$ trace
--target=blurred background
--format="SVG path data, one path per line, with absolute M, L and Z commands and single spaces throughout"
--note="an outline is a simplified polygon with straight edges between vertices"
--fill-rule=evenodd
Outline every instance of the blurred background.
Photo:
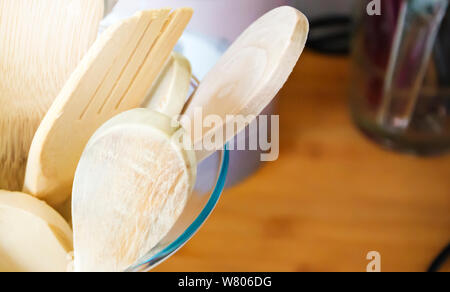
M 450 241 L 450 133 L 450 18 L 447 0 L 225 0 L 127 0 L 118 2 L 113 13 L 106 18 L 104 26 L 137 9 L 164 7 L 192 6 L 196 13 L 188 31 L 176 48 L 190 59 L 196 76 L 201 79 L 242 31 L 262 14 L 280 5 L 293 5 L 307 15 L 311 22 L 311 32 L 308 46 L 289 81 L 266 113 L 280 115 L 281 154 L 278 161 L 261 165 L 252 153 L 233 152 L 228 187 L 213 215 L 197 236 L 172 258 L 159 267 L 157 271 L 366 271 L 371 259 L 368 254 L 374 251 L 381 256 L 381 271 L 426 271 Z M 435 263 L 434 269 L 450 271 L 450 265 L 444 261 L 448 248 Z M 107 1 L 111 10 L 116 1 Z

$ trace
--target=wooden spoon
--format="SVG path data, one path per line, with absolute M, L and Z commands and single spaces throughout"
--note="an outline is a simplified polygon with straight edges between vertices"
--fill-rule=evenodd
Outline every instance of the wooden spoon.
M 149 95 L 143 103 L 143 107 L 150 109 L 157 112 L 162 113 L 170 117 L 174 117 L 180 115 L 186 102 L 189 92 L 192 75 L 191 65 L 188 59 L 178 53 L 172 53 L 172 55 L 158 79 L 153 86 Z
M 170 15 L 168 9 L 142 12 L 109 28 L 96 42 L 71 77 L 49 110 L 37 131 L 31 147 L 26 173 L 24 191 L 44 200 L 55 207 L 62 203 L 70 196 L 73 179 L 78 161 L 87 142 L 98 127 L 112 117 L 124 111 L 140 106 L 190 20 L 193 13 L 191 9 L 184 8 L 176 10 Z
M 75 179 L 72 202 L 75 252 L 75 271 L 110 271 L 114 272 L 126 270 L 159 242 L 171 228 L 182 212 L 196 180 L 196 164 L 194 152 L 184 150 L 180 144 L 175 142 L 172 137 L 180 128 L 171 126 L 172 118 L 148 109 L 135 109 L 117 116 L 102 126 L 90 140 L 79 164 Z
M 23 183 L 26 162 L 32 139 L 39 124 L 58 93 L 85 53 L 96 39 L 99 23 L 103 15 L 103 0 L 41 0 L 37 1 L 21 0 L 0 1 L 0 188 L 12 190 L 20 190 Z
M 272 10 L 254 23 L 239 37 L 202 81 L 185 112 L 186 119 L 180 120 L 185 129 L 191 132 L 194 149 L 203 149 L 204 141 L 214 141 L 213 137 L 227 132 L 227 127 L 236 123 L 237 115 L 246 116 L 258 116 L 272 100 L 283 86 L 292 72 L 303 51 L 309 31 L 309 24 L 307 18 L 299 11 L 294 8 L 285 6 Z M 224 144 L 245 128 L 252 121 L 247 119 L 246 123 L 240 124 L 234 131 L 230 131 L 225 135 L 225 139 L 216 139 L 216 148 L 197 152 L 197 160 L 202 161 L 216 150 L 222 148 Z M 201 135 L 196 135 L 194 124 L 195 119 L 202 121 L 198 109 L 202 110 L 203 118 L 209 115 L 218 115 L 225 123 L 208 128 L 204 127 Z M 226 119 L 227 115 L 236 116 L 231 119 Z
M 182 111 L 188 95 L 192 76 L 190 62 L 183 56 L 177 53 L 172 53 L 171 57 L 168 61 L 160 75 L 153 85 L 149 94 L 146 98 L 142 105 L 142 107 L 164 114 L 170 117 L 177 117 Z M 72 203 L 70 198 L 63 205 L 58 206 L 57 210 L 71 225 L 72 221 L 71 213 L 72 213 L 71 207 Z
M 173 120 L 145 109 L 136 109 L 124 113 L 112 119 L 99 129 L 90 141 L 83 154 L 78 167 L 74 183 L 72 204 L 73 208 L 75 267 L 76 271 L 124 270 L 153 248 L 170 230 L 180 215 L 188 199 L 195 182 L 192 178 L 196 170 L 197 162 L 193 151 L 180 146 L 176 141 L 184 132 Z M 202 105 L 208 113 L 224 116 L 228 113 L 257 115 L 274 98 L 289 76 L 303 49 L 307 37 L 308 23 L 305 17 L 295 9 L 284 7 L 270 12 L 255 23 L 241 36 L 202 83 L 190 106 Z M 195 153 L 200 160 L 208 157 L 205 151 Z M 240 129 L 226 137 L 230 140 Z
M 9 192 L 0 190 L 0 272 L 66 272 L 70 263 L 69 253 L 73 251 L 73 241 L 71 228 L 59 214 L 44 202 L 26 194 Z

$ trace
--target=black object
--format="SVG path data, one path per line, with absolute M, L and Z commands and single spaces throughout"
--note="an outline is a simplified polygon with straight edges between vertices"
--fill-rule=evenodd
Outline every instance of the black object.
M 450 256 L 450 243 L 438 256 L 433 262 L 428 270 L 428 272 L 438 272 L 447 261 L 449 260 Z
M 351 40 L 353 27 L 352 24 L 352 17 L 341 15 L 333 15 L 315 19 L 310 22 L 310 32 L 309 39 L 306 46 L 311 49 L 325 54 L 348 55 L 351 49 Z
M 437 39 L 435 47 L 434 56 L 436 67 L 440 84 L 444 86 L 450 86 L 450 13 L 447 13 L 441 25 L 440 31 Z

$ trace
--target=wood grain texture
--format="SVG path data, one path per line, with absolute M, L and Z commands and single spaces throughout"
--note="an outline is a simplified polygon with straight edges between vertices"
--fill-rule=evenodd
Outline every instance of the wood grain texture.
M 191 136 L 195 149 L 204 149 L 203 151 L 197 151 L 197 161 L 202 161 L 215 151 L 204 150 L 206 141 L 214 141 L 215 146 L 209 149 L 220 149 L 223 145 L 246 127 L 249 123 L 241 123 L 230 134 L 227 130 L 234 127 L 239 117 L 258 116 L 273 99 L 288 79 L 301 55 L 305 46 L 309 30 L 309 23 L 307 18 L 295 8 L 284 6 L 270 11 L 257 20 L 243 32 L 239 38 L 232 44 L 210 72 L 203 79 L 184 113 L 189 119 L 180 119 L 185 129 L 194 129 L 195 120 L 216 114 L 223 122 L 204 127 L 201 135 L 196 135 L 196 131 L 191 131 Z M 197 111 L 201 108 L 201 114 Z
M 145 56 L 150 49 L 167 18 L 168 11 L 145 11 L 112 26 L 98 38 L 64 86 L 45 116 L 36 133 L 31 145 L 25 176 L 24 191 L 46 201 L 53 206 L 57 206 L 70 197 L 73 179 L 77 163 L 86 144 L 90 137 L 100 125 L 115 115 L 111 110 L 101 114 L 100 109 L 106 100 L 110 99 L 112 90 L 125 78 L 122 73 L 140 49 L 144 51 L 141 55 Z M 145 34 L 151 35 L 152 41 L 147 44 L 142 44 L 141 40 Z M 134 71 L 130 75 L 129 80 L 137 73 L 139 66 L 131 66 Z M 130 87 L 130 82 L 125 82 L 125 88 Z M 153 32 L 152 26 L 156 26 Z M 143 62 L 144 57 L 139 61 Z
M 124 271 L 158 244 L 171 229 L 183 211 L 196 180 L 196 164 L 194 151 L 185 151 L 179 143 L 175 142 L 172 137 L 181 128 L 172 126 L 172 118 L 148 109 L 135 109 L 118 115 L 104 124 L 89 141 L 80 160 L 75 177 L 72 204 L 73 214 L 75 270 L 84 272 L 97 271 Z
M 368 262 L 365 258 L 369 251 L 376 250 L 382 254 L 382 271 L 424 271 L 436 255 L 450 240 L 450 156 L 425 159 L 392 153 L 384 150 L 364 138 L 351 122 L 347 102 L 349 78 L 349 63 L 347 59 L 328 57 L 306 52 L 300 61 L 289 81 L 280 94 L 281 136 L 281 155 L 277 162 L 267 164 L 252 177 L 237 187 L 226 190 L 216 210 L 197 236 L 174 256 L 155 270 L 158 271 L 365 271 Z
M 170 9 L 143 11 L 139 12 L 134 16 L 110 27 L 95 43 L 70 78 L 48 111 L 37 131 L 32 143 L 25 178 L 24 191 L 44 200 L 55 207 L 64 203 L 70 196 L 73 179 L 78 161 L 87 142 L 93 133 L 106 121 L 120 113 L 140 106 L 163 67 L 192 16 L 192 10 L 187 8 L 174 10 L 169 16 Z
M 70 75 L 96 38 L 99 23 L 103 16 L 103 0 L 63 0 L 59 1 L 47 0 L 16 0 L 14 1 L 0 1 L 0 182 L 0 188 L 11 190 L 20 190 L 22 186 L 27 158 L 31 143 L 36 130 L 43 117 Z

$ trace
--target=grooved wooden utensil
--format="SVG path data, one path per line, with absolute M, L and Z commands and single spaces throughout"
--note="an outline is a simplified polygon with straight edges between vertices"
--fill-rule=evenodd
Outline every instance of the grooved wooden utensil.
M 43 117 L 74 69 L 95 40 L 97 36 L 99 23 L 103 16 L 103 0 L 12 0 L 0 2 L 0 188 L 17 191 L 22 188 L 27 158 L 33 137 Z
M 174 52 L 168 61 L 160 75 L 153 85 L 149 94 L 146 98 L 142 105 L 142 107 L 164 114 L 170 117 L 177 117 L 182 111 L 188 95 L 192 76 L 190 62 L 183 56 Z M 60 212 L 68 222 L 72 223 L 71 211 L 72 200 L 68 200 L 62 205 L 56 209 Z
M 106 121 L 121 112 L 140 106 L 154 81 L 157 77 L 192 16 L 193 10 L 186 8 L 176 10 L 172 13 L 167 9 L 140 12 L 133 17 L 111 27 L 98 39 L 69 80 L 49 110 L 37 131 L 32 144 L 26 171 L 24 191 L 45 200 L 51 205 L 56 206 L 62 203 L 70 196 L 73 179 L 78 161 L 86 144 L 96 129 Z

